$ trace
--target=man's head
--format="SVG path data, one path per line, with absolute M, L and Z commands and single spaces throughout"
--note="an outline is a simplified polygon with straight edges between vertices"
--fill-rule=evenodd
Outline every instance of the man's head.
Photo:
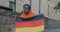
M 24 11 L 24 13 L 28 14 L 31 10 L 31 6 L 29 4 L 25 4 L 23 7 Z

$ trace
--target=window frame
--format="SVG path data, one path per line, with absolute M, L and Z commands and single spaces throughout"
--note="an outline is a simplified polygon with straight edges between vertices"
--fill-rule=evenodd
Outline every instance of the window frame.
M 12 1 L 9 0 L 9 8 L 11 8 L 10 4 L 11 6 L 11 2 L 14 6 L 13 9 L 14 13 L 16 10 L 16 0 Z

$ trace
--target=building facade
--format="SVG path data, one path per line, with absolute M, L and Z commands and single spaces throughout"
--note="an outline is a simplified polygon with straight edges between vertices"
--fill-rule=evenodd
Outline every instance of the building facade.
M 58 12 L 54 10 L 55 5 L 57 5 L 59 1 L 60 2 L 60 0 L 50 0 L 50 1 L 47 1 L 45 0 L 46 2 L 43 5 L 41 5 L 41 7 L 46 7 L 45 8 L 41 10 L 43 14 L 47 15 L 47 17 L 51 18 L 52 19 L 60 20 L 60 17 L 59 17 L 60 16 L 60 12 Z M 44 11 L 45 11 L 45 14 Z M 43 0 L 41 2 L 43 1 Z M 44 9 L 46 9 L 44 10 Z M 42 4 L 42 3 L 41 3 Z M 56 13 L 57 12 L 57 13 Z

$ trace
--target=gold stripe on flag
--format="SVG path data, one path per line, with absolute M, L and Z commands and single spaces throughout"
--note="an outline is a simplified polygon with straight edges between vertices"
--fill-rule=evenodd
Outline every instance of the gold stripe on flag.
M 35 27 L 31 27 L 21 28 L 16 28 L 16 32 L 39 32 L 44 31 L 44 25 L 42 26 Z

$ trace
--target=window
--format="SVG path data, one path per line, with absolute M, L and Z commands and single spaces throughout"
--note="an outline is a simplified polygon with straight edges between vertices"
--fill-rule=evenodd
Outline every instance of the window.
M 14 0 L 9 0 L 9 6 L 12 10 L 13 9 L 14 12 L 16 9 L 16 1 Z
M 28 0 L 30 5 L 31 5 L 31 0 Z

